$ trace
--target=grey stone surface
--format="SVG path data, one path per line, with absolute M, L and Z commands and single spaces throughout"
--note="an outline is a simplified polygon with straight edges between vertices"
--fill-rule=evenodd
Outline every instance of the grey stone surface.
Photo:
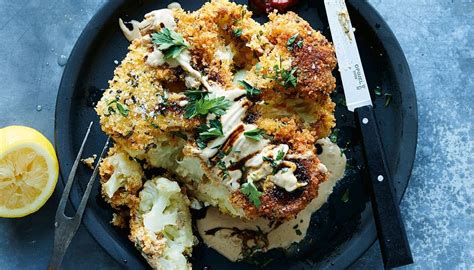
M 407 57 L 417 90 L 420 127 L 418 148 L 412 178 L 401 206 L 416 264 L 405 268 L 424 269 L 474 269 L 474 208 L 473 204 L 474 188 L 474 132 L 472 127 L 474 120 L 474 2 L 470 0 L 369 0 L 387 21 L 397 37 Z M 66 0 L 46 1 L 36 0 L 0 1 L 0 109 L 0 126 L 15 124 L 28 125 L 39 130 L 52 140 L 53 136 L 54 111 L 56 95 L 63 69 L 57 62 L 62 55 L 67 57 L 84 26 L 104 1 L 94 0 L 70 1 Z M 57 190 L 53 196 L 39 212 L 22 219 L 0 219 L 0 269 L 45 269 L 52 249 L 52 220 L 60 196 Z M 64 269 L 118 269 L 118 264 L 94 242 L 85 228 L 81 227 L 65 258 Z M 366 254 L 353 265 L 351 269 L 383 269 L 378 244 L 375 244 Z M 43 108 L 38 111 L 38 104 Z

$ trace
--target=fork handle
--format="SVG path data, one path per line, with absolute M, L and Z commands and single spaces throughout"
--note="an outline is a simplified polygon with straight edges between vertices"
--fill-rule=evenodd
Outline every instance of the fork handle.
M 362 134 L 364 149 L 370 177 L 369 185 L 370 189 L 372 206 L 380 245 L 384 264 L 386 268 L 392 268 L 413 263 L 412 255 L 410 249 L 395 193 L 385 157 L 375 116 L 374 111 L 372 106 L 364 106 L 355 110 Z

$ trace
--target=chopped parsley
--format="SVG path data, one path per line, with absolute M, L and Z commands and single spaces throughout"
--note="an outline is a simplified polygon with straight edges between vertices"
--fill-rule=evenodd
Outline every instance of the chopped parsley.
M 240 28 L 235 29 L 233 31 L 233 35 L 236 37 L 240 37 L 242 35 L 242 31 L 244 31 Z
M 256 88 L 247 82 L 243 80 L 242 80 L 238 83 L 245 89 L 248 96 L 252 96 L 261 94 L 261 90 Z
M 299 35 L 299 33 L 297 33 L 295 34 L 289 38 L 286 45 L 288 49 L 288 50 L 292 50 L 295 42 Z
M 285 155 L 284 151 L 280 149 L 277 154 L 276 160 L 279 161 L 283 160 L 284 155 Z
M 210 120 L 210 124 L 209 126 L 205 125 L 202 125 L 198 128 L 200 137 L 206 140 L 211 139 L 218 137 L 223 136 L 222 125 L 220 121 L 216 119 L 212 119 L 214 120 Z
M 217 153 L 217 157 L 218 159 L 216 164 L 218 168 L 222 171 L 223 175 L 223 180 L 225 180 L 230 177 L 230 175 L 226 164 L 224 160 L 223 159 L 232 151 L 232 147 L 225 151 L 222 151 L 222 150 Z
M 220 121 L 216 119 L 212 119 L 214 120 L 210 120 L 209 126 L 205 124 L 201 125 L 197 128 L 198 133 L 198 137 L 196 141 L 198 147 L 202 149 L 206 147 L 208 141 L 219 137 L 223 136 L 222 125 Z
M 256 129 L 244 132 L 244 136 L 251 139 L 258 141 L 262 139 L 264 134 L 264 131 L 262 129 L 256 128 Z
M 273 170 L 272 174 L 276 174 L 278 170 L 280 164 L 284 157 L 285 153 L 284 151 L 280 149 L 277 154 L 276 158 L 274 159 L 264 156 L 262 157 L 263 161 L 266 161 L 270 163 L 270 165 L 273 169 Z
M 339 132 L 340 130 L 337 128 L 335 128 L 329 136 L 330 141 L 333 143 L 337 143 Z
M 129 109 L 120 103 L 118 102 L 116 102 L 116 105 L 118 110 L 122 116 L 128 116 L 129 110 Z
M 300 229 L 295 229 L 295 233 L 299 236 L 303 234 L 302 233 Z
M 167 91 L 164 91 L 162 95 L 158 95 L 158 103 L 163 106 L 165 106 L 165 107 L 170 105 L 168 98 L 169 96 Z
M 296 70 L 297 72 L 297 67 L 294 67 L 289 70 L 281 69 L 279 65 L 275 65 L 273 69 L 274 70 L 274 74 L 271 78 L 277 81 L 281 85 L 287 88 L 290 87 L 296 87 L 297 83 L 297 77 L 295 76 Z
M 296 45 L 297 47 L 302 48 L 303 44 L 303 40 L 301 40 L 297 42 Z
M 349 189 L 346 189 L 341 198 L 341 200 L 343 203 L 347 203 L 349 200 Z
M 230 107 L 231 101 L 224 98 L 226 97 L 208 98 L 205 94 L 199 98 L 193 97 L 196 99 L 190 99 L 189 103 L 185 106 L 185 112 L 184 116 L 188 119 L 192 118 L 199 115 L 204 116 L 210 113 L 217 115 L 215 116 L 220 116 L 224 114 L 226 110 Z
M 190 101 L 195 101 L 201 99 L 202 99 L 207 96 L 208 92 L 202 91 L 198 89 L 189 89 L 191 90 L 186 90 L 184 94 Z
M 223 176 L 223 180 L 226 180 L 229 176 L 230 178 L 230 175 L 228 171 L 227 167 L 224 161 L 222 160 L 221 160 L 217 162 L 217 167 L 222 170 Z
M 182 36 L 169 28 L 165 27 L 166 28 L 162 28 L 160 32 L 154 33 L 151 35 L 152 39 L 152 42 L 158 46 L 157 48 L 162 51 L 166 60 L 168 59 L 175 58 L 184 50 L 189 47 L 189 44 L 184 40 Z
M 120 103 L 118 99 L 116 99 L 112 101 L 107 104 L 109 105 L 108 112 L 111 113 L 116 111 L 110 106 L 113 104 L 115 104 L 117 109 L 121 115 L 125 117 L 128 116 L 129 112 L 129 109 L 124 105 Z
M 382 94 L 382 90 L 380 86 L 376 86 L 374 90 L 375 95 L 377 96 L 381 96 Z
M 218 149 L 224 144 L 221 144 L 217 145 L 211 148 L 212 149 Z
M 247 196 L 251 203 L 255 205 L 257 207 L 259 207 L 261 203 L 260 198 L 263 193 L 259 191 L 253 183 L 254 182 L 246 182 L 248 183 L 244 183 L 240 189 L 240 190 L 243 194 Z
M 387 107 L 388 107 L 392 99 L 392 94 L 388 93 L 385 93 L 384 95 L 386 100 L 384 106 Z

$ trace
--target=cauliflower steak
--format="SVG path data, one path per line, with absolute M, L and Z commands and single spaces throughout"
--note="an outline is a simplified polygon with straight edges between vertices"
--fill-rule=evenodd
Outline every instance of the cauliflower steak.
M 204 204 L 216 206 L 224 213 L 245 219 L 266 218 L 279 221 L 292 219 L 317 196 L 319 185 L 328 179 L 327 169 L 318 159 L 314 145 L 317 140 L 328 136 L 335 123 L 333 114 L 335 106 L 329 95 L 335 89 L 335 78 L 331 75 L 336 63 L 333 46 L 317 31 L 295 13 L 278 14 L 274 12 L 269 15 L 269 22 L 260 24 L 252 19 L 252 14 L 246 7 L 224 0 L 212 0 L 193 12 L 187 12 L 176 6 L 147 13 L 143 22 L 134 22 L 132 30 L 122 27 L 131 42 L 128 53 L 116 70 L 113 78 L 96 108 L 103 131 L 114 139 L 115 144 L 101 165 L 100 171 L 103 196 L 116 210 L 125 211 L 130 220 L 131 238 L 154 269 L 181 269 L 190 267 L 186 260 L 190 254 L 193 241 L 187 196 Z M 163 168 L 163 174 L 173 180 L 157 177 L 146 179 L 146 170 Z

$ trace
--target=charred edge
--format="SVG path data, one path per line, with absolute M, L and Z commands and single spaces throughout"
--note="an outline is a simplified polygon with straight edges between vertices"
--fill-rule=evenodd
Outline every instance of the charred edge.
M 271 190 L 269 190 L 268 194 L 276 199 L 281 202 L 289 202 L 297 200 L 301 197 L 306 188 L 307 187 L 302 187 L 295 190 L 291 192 L 288 192 L 284 189 L 275 185 Z M 308 183 L 310 182 L 310 178 L 306 168 L 299 160 L 293 159 L 291 160 L 287 160 L 296 164 L 297 167 L 294 173 L 295 176 L 298 180 L 298 182 Z

